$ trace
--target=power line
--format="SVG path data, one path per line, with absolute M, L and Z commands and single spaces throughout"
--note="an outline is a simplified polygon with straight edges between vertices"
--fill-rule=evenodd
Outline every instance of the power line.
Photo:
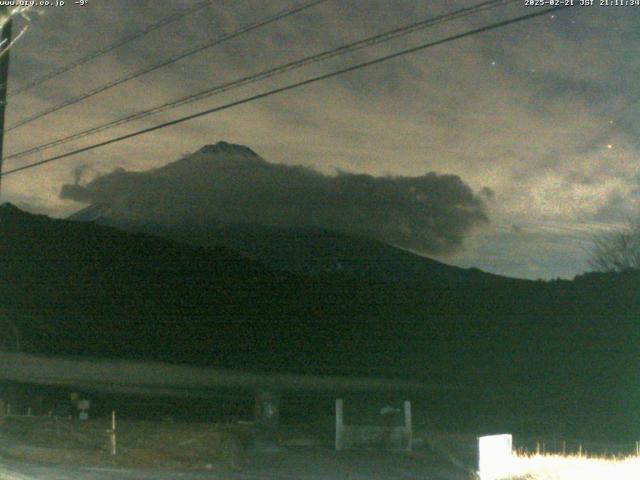
M 300 4 L 296 6 L 285 9 L 274 15 L 245 26 L 231 33 L 224 35 L 204 44 L 191 48 L 187 49 L 176 55 L 165 60 L 119 78 L 85 93 L 67 100 L 59 104 L 31 116 L 25 118 L 4 129 L 4 133 L 10 131 L 32 122 L 57 111 L 104 92 L 124 83 L 172 64 L 200 52 L 218 45 L 229 40 L 300 12 L 325 2 L 329 0 L 311 0 Z
M 521 22 L 570 7 L 563 5 L 542 10 L 495 23 L 441 39 L 406 49 L 328 73 L 317 76 L 245 98 L 166 122 L 71 151 L 1 173 L 0 177 L 32 168 L 106 146 L 201 117 L 278 94 L 367 67 L 453 41 Z
M 137 120 L 203 99 L 224 92 L 245 86 L 314 63 L 369 47 L 432 26 L 468 16 L 506 4 L 513 3 L 518 0 L 490 0 L 471 7 L 460 9 L 453 12 L 424 20 L 341 46 L 274 67 L 250 76 L 244 77 L 234 81 L 218 85 L 164 104 L 123 117 L 104 124 L 15 153 L 6 157 L 6 159 L 13 159 L 39 152 Z
M 8 96 L 12 97 L 35 87 L 52 79 L 113 51 L 154 31 L 164 27 L 209 6 L 213 0 L 205 0 L 194 5 L 190 8 L 181 11 L 167 16 L 155 23 L 124 37 L 109 45 L 100 49 L 94 51 L 68 64 L 52 70 L 45 74 L 11 92 Z

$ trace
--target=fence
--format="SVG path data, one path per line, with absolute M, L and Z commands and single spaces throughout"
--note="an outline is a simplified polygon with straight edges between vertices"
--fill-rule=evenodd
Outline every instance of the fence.
M 412 420 L 411 405 L 410 401 L 404 401 L 403 407 L 404 415 L 404 424 L 400 426 L 389 424 L 383 426 L 377 425 L 353 425 L 345 424 L 344 419 L 344 404 L 342 399 L 336 399 L 336 414 L 335 412 L 336 424 L 335 447 L 337 451 L 348 449 L 376 446 L 399 450 L 411 450 L 413 438 L 412 437 Z

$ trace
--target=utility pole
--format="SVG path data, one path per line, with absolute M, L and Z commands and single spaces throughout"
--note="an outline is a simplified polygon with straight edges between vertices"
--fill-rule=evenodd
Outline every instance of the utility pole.
M 8 83 L 9 63 L 10 51 L 9 47 L 12 39 L 12 20 L 8 6 L 0 6 L 0 21 L 2 21 L 0 36 L 0 52 L 4 52 L 0 57 L 0 174 L 2 173 L 3 161 L 4 132 L 5 124 L 6 98 L 7 100 Z M 0 176 L 0 202 L 2 197 L 2 176 Z

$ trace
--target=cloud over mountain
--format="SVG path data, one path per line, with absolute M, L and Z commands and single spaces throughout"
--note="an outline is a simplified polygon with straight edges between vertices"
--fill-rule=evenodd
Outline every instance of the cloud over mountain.
M 60 197 L 94 205 L 108 205 L 110 216 L 120 220 L 152 222 L 167 225 L 189 223 L 221 222 L 228 223 L 254 223 L 283 226 L 315 226 L 347 233 L 369 236 L 391 244 L 421 252 L 435 254 L 452 252 L 459 248 L 472 228 L 488 221 L 481 195 L 477 195 L 457 175 L 442 175 L 432 172 L 416 177 L 389 176 L 377 177 L 371 175 L 340 172 L 335 175 L 326 175 L 306 167 L 269 163 L 247 147 L 220 142 L 163 167 L 143 172 L 130 172 L 121 169 L 97 178 L 85 185 L 69 184 L 63 187 Z

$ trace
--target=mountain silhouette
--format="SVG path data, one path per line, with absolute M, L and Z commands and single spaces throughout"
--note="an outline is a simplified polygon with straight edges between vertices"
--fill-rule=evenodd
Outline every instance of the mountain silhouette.
M 303 166 L 268 162 L 247 147 L 221 142 L 203 148 L 161 167 L 137 172 L 120 169 L 98 177 L 85 184 L 69 184 L 62 186 L 61 197 L 87 204 L 87 208 L 70 218 L 78 220 L 93 220 L 128 228 L 142 225 L 175 228 L 212 228 L 231 225 L 262 225 L 286 230 L 310 228 L 342 233 L 350 237 L 366 237 L 407 250 L 433 254 L 446 254 L 459 249 L 470 231 L 488 221 L 482 196 L 476 193 L 457 176 L 430 172 L 414 177 L 378 176 L 340 172 L 330 175 Z
M 350 374 L 413 378 L 434 384 L 455 384 L 473 389 L 431 398 L 428 402 L 434 413 L 452 416 L 455 412 L 504 411 L 505 402 L 518 419 L 536 415 L 553 415 L 565 426 L 624 436 L 637 435 L 637 424 L 631 421 L 640 403 L 636 382 L 640 341 L 638 324 L 640 273 L 585 274 L 572 281 L 533 282 L 503 278 L 460 269 L 456 275 L 467 280 L 446 281 L 442 275 L 432 282 L 384 279 L 325 271 L 311 275 L 273 269 L 224 247 L 199 247 L 140 233 L 128 233 L 96 223 L 60 220 L 28 214 L 6 204 L 0 208 L 0 312 L 20 328 L 23 350 L 47 353 L 149 359 L 251 370 Z

